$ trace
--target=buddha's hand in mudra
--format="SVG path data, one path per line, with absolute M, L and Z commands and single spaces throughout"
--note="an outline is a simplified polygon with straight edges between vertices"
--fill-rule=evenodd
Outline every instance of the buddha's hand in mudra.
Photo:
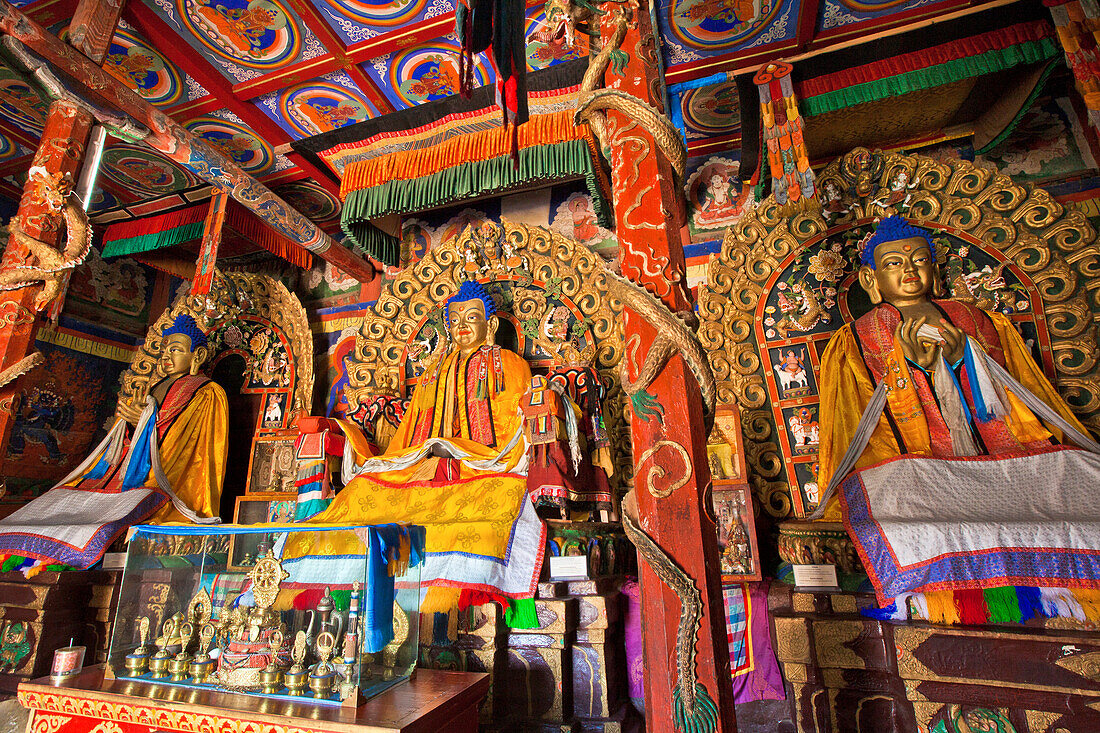
M 117 411 L 119 416 L 128 422 L 131 426 L 136 426 L 144 409 L 145 399 L 145 392 L 139 388 L 129 400 L 120 400 Z
M 904 319 L 895 330 L 895 336 L 900 343 L 906 359 L 926 370 L 933 369 L 935 360 L 941 348 L 945 358 L 953 364 L 962 358 L 966 335 L 946 320 L 941 318 L 939 324 L 939 338 L 930 338 L 920 332 L 927 322 L 927 318 L 923 317 Z

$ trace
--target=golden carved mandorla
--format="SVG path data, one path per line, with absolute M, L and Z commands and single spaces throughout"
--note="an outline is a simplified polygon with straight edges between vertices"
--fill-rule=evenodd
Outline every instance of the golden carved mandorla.
M 617 369 L 623 356 L 623 303 L 609 291 L 609 278 L 598 256 L 582 244 L 544 229 L 505 222 L 466 228 L 460 235 L 439 244 L 393 279 L 384 282 L 378 300 L 362 320 L 353 355 L 347 363 L 348 385 L 345 391 L 350 412 L 377 395 L 406 396 L 406 368 L 410 349 L 425 323 L 456 292 L 464 279 L 476 279 L 484 283 L 511 282 L 514 301 L 501 315 L 520 321 L 534 319 L 542 325 L 554 303 L 547 300 L 549 294 L 571 309 L 585 325 L 584 345 L 576 348 L 533 338 L 552 363 L 566 364 L 591 361 L 607 391 L 602 405 L 616 469 L 612 482 L 622 482 L 633 474 L 623 400 Z M 469 270 L 472 261 L 477 263 L 477 270 Z
M 160 371 L 161 332 L 179 315 L 189 314 L 207 334 L 230 325 L 238 319 L 259 319 L 267 322 L 285 336 L 294 360 L 295 369 L 293 402 L 287 412 L 307 414 L 311 410 L 314 379 L 313 364 L 313 341 L 305 311 L 299 300 L 280 282 L 266 275 L 239 272 L 223 273 L 216 269 L 210 292 L 207 296 L 193 296 L 184 289 L 171 307 L 165 310 L 149 330 L 145 342 L 137 351 L 128 370 L 123 373 L 120 401 L 132 399 L 135 394 L 147 394 L 150 387 L 163 376 Z M 211 353 L 204 367 L 208 368 L 218 354 Z
M 760 350 L 754 334 L 755 313 L 765 294 L 764 286 L 786 257 L 832 235 L 882 216 L 901 213 L 912 222 L 935 229 L 945 227 L 982 242 L 985 248 L 1001 252 L 1034 282 L 1043 301 L 1056 375 L 1056 386 L 1087 426 L 1100 428 L 1100 348 L 1097 344 L 1097 321 L 1100 317 L 1100 251 L 1095 230 L 1081 211 L 1061 206 L 1045 190 L 1015 183 L 1009 177 L 961 160 L 943 161 L 920 155 L 884 154 L 857 148 L 828 166 L 817 179 L 822 191 L 831 183 L 853 193 L 843 201 L 851 204 L 842 218 L 827 223 L 824 212 L 807 212 L 784 218 L 772 196 L 747 213 L 727 233 L 719 256 L 710 262 L 706 284 L 699 288 L 700 339 L 707 349 L 718 384 L 719 404 L 737 404 L 741 411 L 746 455 L 755 492 L 771 515 L 784 518 L 792 512 L 791 492 L 771 416 Z M 886 192 L 901 170 L 915 183 L 903 212 L 887 204 Z

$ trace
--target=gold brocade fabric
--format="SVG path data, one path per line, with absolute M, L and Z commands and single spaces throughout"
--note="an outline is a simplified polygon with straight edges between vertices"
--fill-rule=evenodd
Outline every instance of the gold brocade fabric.
M 214 382 L 209 382 L 196 391 L 190 401 L 159 441 L 160 461 L 165 474 L 178 497 L 201 516 L 217 516 L 225 471 L 227 452 L 227 401 L 223 389 Z M 190 522 L 169 502 L 150 518 L 146 523 Z M 151 475 L 145 485 L 153 489 L 157 486 L 155 477 Z
M 461 553 L 504 559 L 512 527 L 526 498 L 526 478 L 520 474 L 480 470 L 448 459 L 428 456 L 406 468 L 363 474 L 350 481 L 325 511 L 308 520 L 314 524 L 371 525 L 395 521 L 425 526 L 427 553 Z M 468 454 L 467 460 L 492 460 L 521 426 L 518 405 L 530 382 L 530 369 L 522 358 L 508 351 L 483 347 L 466 359 L 456 351 L 443 357 L 442 363 L 430 365 L 419 379 L 410 404 L 388 448 L 379 458 L 398 459 L 418 450 L 424 438 L 443 438 L 453 447 Z M 346 533 L 337 533 L 322 554 L 345 554 L 358 541 Z M 502 460 L 511 471 L 524 456 L 525 444 L 521 438 Z M 288 558 L 320 553 L 318 548 L 308 547 L 292 538 L 287 547 Z M 453 587 L 477 587 L 452 579 L 440 579 L 432 582 Z M 486 445 L 471 438 L 490 431 L 493 443 Z M 442 461 L 450 461 L 450 478 L 440 478 Z M 360 461 L 366 457 L 356 441 L 352 440 Z M 493 360 L 499 360 L 499 381 L 494 377 Z
M 857 424 L 873 393 L 875 384 L 861 353 L 851 323 L 835 332 L 824 352 L 821 364 L 821 429 L 819 452 L 818 486 L 823 490 L 828 486 L 835 468 L 842 458 L 855 433 Z M 912 455 L 952 455 L 951 442 L 928 428 L 930 412 L 939 410 L 933 401 L 919 400 L 912 391 L 912 366 L 907 364 L 897 348 L 887 358 L 895 382 L 888 396 L 887 407 L 854 469 L 859 470 L 902 454 L 893 430 L 897 431 Z M 1031 357 L 1022 339 L 1009 320 L 1000 314 L 988 313 L 1000 343 L 990 345 L 1003 349 L 1004 366 L 1022 385 L 1053 408 L 1072 425 L 1087 434 L 1083 427 Z M 1003 420 L 1011 434 L 1024 446 L 1054 437 L 1061 440 L 1060 430 L 1046 427 L 1015 395 L 1008 392 L 1011 413 Z M 840 521 L 839 491 L 826 506 L 823 520 Z M 891 426 L 887 413 L 894 418 Z M 964 327 L 970 337 L 976 336 Z M 914 409 L 922 414 L 910 414 Z

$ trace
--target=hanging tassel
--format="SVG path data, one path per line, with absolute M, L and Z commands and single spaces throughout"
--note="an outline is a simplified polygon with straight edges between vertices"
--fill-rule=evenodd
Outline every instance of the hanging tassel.
M 989 611 L 985 601 L 984 592 L 979 589 L 954 590 L 954 602 L 958 609 L 961 622 L 968 625 L 980 625 L 989 622 Z
M 1082 623 L 1087 623 L 1087 618 L 1080 603 L 1067 588 L 1047 588 L 1039 588 L 1041 596 L 1041 601 L 1044 612 L 1049 618 L 1060 617 L 1073 618 Z
M 983 590 L 984 599 L 988 609 L 990 621 L 994 623 L 1020 623 L 1022 619 L 1022 612 L 1015 588 L 1011 586 L 992 588 Z
M 7 572 L 15 570 L 20 565 L 21 565 L 24 559 L 20 556 L 12 555 L 5 555 L 2 559 L 2 563 L 0 563 L 0 572 Z
M 1089 623 L 1100 627 L 1100 592 L 1092 589 L 1073 589 L 1072 594 L 1078 600 Z
M 898 599 L 896 599 L 887 606 L 880 609 L 872 607 L 861 609 L 861 614 L 866 617 L 878 620 L 904 620 L 905 616 L 904 611 L 899 611 L 899 607 L 904 609 L 904 604 L 899 604 Z
M 46 569 L 46 562 L 40 560 L 38 561 L 34 561 L 31 566 L 23 569 L 24 577 L 28 579 L 32 578 Z
M 1014 586 L 1021 615 L 1021 622 L 1025 622 L 1031 619 L 1043 615 L 1041 596 L 1038 588 L 1026 586 Z
M 960 623 L 960 617 L 951 591 L 935 591 L 924 594 L 928 613 L 927 619 L 930 623 L 953 625 Z
M 436 586 L 432 586 L 427 589 L 421 604 L 420 613 L 431 613 L 438 612 L 447 613 L 453 608 L 457 607 L 461 593 L 460 589 Z
M 505 611 L 505 624 L 512 629 L 535 629 L 540 628 L 535 601 L 532 597 L 525 599 L 509 599 L 509 604 Z

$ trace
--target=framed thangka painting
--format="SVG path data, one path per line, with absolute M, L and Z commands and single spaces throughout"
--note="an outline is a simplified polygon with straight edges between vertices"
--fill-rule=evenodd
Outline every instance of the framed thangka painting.
M 1094 316 L 1086 292 L 1088 262 L 1078 252 L 1094 251 L 1096 234 L 1082 213 L 1061 207 L 1045 191 L 1017 186 L 1009 179 L 960 160 L 946 163 L 921 156 L 890 155 L 858 149 L 830 165 L 819 178 L 823 210 L 785 218 L 770 197 L 731 229 L 700 290 L 701 341 L 706 345 L 718 380 L 719 402 L 740 407 L 747 464 L 747 478 L 764 509 L 776 518 L 803 517 L 817 508 L 823 488 L 818 483 L 820 365 L 827 343 L 836 330 L 867 312 L 872 305 L 857 280 L 862 242 L 881 217 L 898 214 L 931 232 L 943 295 L 1005 315 L 1019 331 L 1036 361 L 1088 425 L 1100 418 L 1100 373 L 1093 336 L 1091 347 L 1084 340 Z

